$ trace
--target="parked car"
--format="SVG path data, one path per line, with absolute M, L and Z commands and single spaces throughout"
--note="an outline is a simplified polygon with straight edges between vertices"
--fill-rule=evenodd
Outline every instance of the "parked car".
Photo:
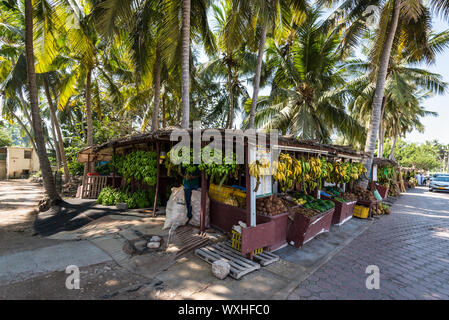
M 431 180 L 429 186 L 429 190 L 430 192 L 437 191 L 449 191 L 449 175 L 437 175 Z

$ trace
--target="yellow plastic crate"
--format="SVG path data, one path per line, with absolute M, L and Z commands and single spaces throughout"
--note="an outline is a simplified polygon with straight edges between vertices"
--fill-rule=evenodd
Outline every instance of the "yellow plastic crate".
M 229 198 L 234 198 L 237 202 L 235 205 L 236 207 L 238 202 L 238 205 L 238 206 L 243 207 L 245 203 L 246 199 L 246 193 L 245 193 L 240 190 L 239 189 L 228 186 L 223 185 L 219 189 L 218 185 L 212 184 L 210 184 L 209 191 L 209 197 L 214 200 L 220 202 L 230 204 Z
M 353 216 L 364 219 L 368 218 L 369 212 L 369 208 L 367 207 L 357 205 L 354 207 Z
M 230 187 L 222 185 L 220 189 L 218 186 L 219 185 L 211 184 L 210 183 L 209 192 L 209 197 L 217 201 L 222 202 L 225 200 L 231 195 L 233 191 Z
M 238 232 L 234 230 L 232 230 L 232 247 L 237 250 L 240 251 L 241 251 L 241 234 Z M 253 255 L 259 254 L 263 252 L 263 248 L 260 248 L 253 251 Z

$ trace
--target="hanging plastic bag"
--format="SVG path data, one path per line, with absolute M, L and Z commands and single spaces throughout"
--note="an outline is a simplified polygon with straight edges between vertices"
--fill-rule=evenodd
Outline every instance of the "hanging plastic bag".
M 184 193 L 184 187 L 182 186 L 177 188 L 176 187 L 172 188 L 172 192 L 166 206 L 166 218 L 163 229 L 167 229 L 171 227 L 175 222 L 179 225 L 184 225 L 187 221 L 187 210 L 185 202 Z
M 192 218 L 189 223 L 191 225 L 198 227 L 200 226 L 201 218 L 201 188 L 192 191 L 191 206 L 192 204 Z M 209 226 L 209 198 L 206 192 L 206 204 L 205 223 L 205 227 L 208 228 Z

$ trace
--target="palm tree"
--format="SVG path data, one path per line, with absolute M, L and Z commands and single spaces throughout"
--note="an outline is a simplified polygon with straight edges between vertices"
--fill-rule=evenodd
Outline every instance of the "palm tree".
M 285 19 L 284 14 L 287 18 L 293 12 L 294 19 L 297 23 L 303 17 L 303 13 L 307 6 L 307 2 L 302 0 L 271 0 L 265 1 L 249 0 L 233 0 L 232 5 L 231 14 L 228 20 L 226 28 L 227 39 L 228 43 L 233 43 L 240 44 L 243 40 L 254 45 L 254 39 L 257 39 L 257 62 L 253 82 L 253 94 L 248 127 L 254 128 L 256 109 L 256 105 L 259 92 L 262 66 L 267 34 L 274 36 L 276 27 L 282 29 Z M 256 21 L 257 27 L 253 28 Z
M 248 51 L 246 44 L 240 44 L 237 42 L 229 42 L 226 32 L 227 23 L 231 15 L 232 1 L 229 0 L 225 1 L 221 1 L 219 6 L 215 4 L 212 6 L 214 19 L 216 39 L 218 50 L 210 59 L 209 61 L 201 65 L 199 71 L 200 81 L 204 80 L 202 84 L 208 87 L 207 81 L 210 88 L 203 88 L 207 90 L 211 89 L 221 96 L 216 105 L 220 105 L 220 109 L 227 114 L 225 128 L 233 128 L 235 114 L 239 109 L 239 102 L 241 97 L 247 95 L 246 88 L 244 83 L 249 82 L 255 68 L 257 60 L 257 56 Z M 227 94 L 222 95 L 218 92 L 221 88 L 213 88 L 214 84 L 210 83 L 215 80 L 218 81 L 218 87 L 221 87 L 220 82 L 224 80 L 226 84 Z M 218 116 L 214 110 L 215 116 Z
M 419 104 L 424 97 L 434 94 L 443 94 L 447 86 L 440 75 L 436 74 L 415 66 L 427 57 L 432 57 L 449 45 L 449 30 L 434 35 L 427 26 L 423 33 L 426 39 L 424 56 L 422 46 L 415 46 L 414 41 L 407 46 L 394 46 L 391 55 L 385 85 L 385 90 L 381 108 L 381 120 L 379 126 L 378 156 L 383 154 L 383 142 L 386 130 L 392 126 L 386 121 L 399 112 L 409 115 L 413 118 L 417 114 L 422 116 L 435 114 L 428 112 L 421 113 L 422 109 Z M 350 61 L 351 71 L 360 75 L 348 84 L 348 88 L 352 93 L 353 97 L 350 105 L 350 109 L 353 115 L 358 117 L 360 121 L 369 124 L 373 98 L 376 87 L 375 81 L 376 77 L 375 70 L 371 68 L 370 63 L 361 61 Z M 370 38 L 370 44 L 374 46 L 369 49 L 372 57 L 376 55 L 375 38 Z M 431 19 L 423 14 L 422 18 Z M 402 32 L 399 28 L 398 32 Z
M 301 25 L 291 29 L 291 36 L 279 43 L 270 39 L 267 51 L 267 61 L 268 69 L 272 74 L 272 88 L 270 96 L 259 99 L 255 119 L 257 127 L 262 127 L 268 129 L 277 128 L 284 134 L 291 134 L 306 139 L 317 139 L 324 142 L 329 142 L 333 129 L 359 139 L 363 138 L 363 128 L 351 117 L 346 113 L 345 108 L 346 93 L 344 89 L 346 78 L 346 71 L 344 63 L 341 63 L 338 47 L 341 42 L 340 33 L 327 22 L 320 22 L 321 11 L 318 7 L 306 10 L 306 18 Z
M 335 17 L 340 18 L 343 16 L 348 25 L 352 25 L 347 30 L 347 37 L 345 40 L 344 45 L 350 46 L 355 44 L 357 39 L 366 29 L 366 14 L 368 6 L 374 5 L 381 8 L 381 15 L 378 26 L 376 41 L 377 54 L 372 61 L 373 65 L 377 66 L 376 87 L 372 104 L 372 112 L 365 145 L 365 153 L 369 155 L 364 160 L 364 165 L 369 173 L 371 169 L 377 137 L 381 120 L 381 115 L 382 103 L 390 58 L 392 49 L 395 41 L 401 36 L 406 45 L 414 46 L 416 48 L 422 48 L 420 53 L 418 49 L 416 52 L 426 56 L 426 45 L 427 37 L 423 31 L 428 21 L 425 17 L 428 16 L 428 10 L 420 0 L 404 0 L 374 1 L 370 0 L 362 1 L 347 0 L 341 6 Z M 447 16 L 449 12 L 449 2 L 437 0 L 429 0 L 429 6 L 437 12 L 441 12 Z M 366 187 L 368 182 L 365 179 L 361 184 Z M 398 35 L 398 26 L 400 26 L 399 30 L 406 31 Z M 415 37 L 409 37 L 410 33 L 406 32 L 410 30 Z M 419 38 L 419 45 L 413 44 Z
M 181 34 L 182 42 L 181 65 L 181 72 L 182 94 L 182 128 L 189 128 L 190 124 L 189 119 L 190 107 L 190 103 L 189 99 L 190 95 L 190 70 L 189 66 L 190 56 L 190 26 L 191 4 L 191 0 L 182 0 L 182 25 Z
M 33 128 L 39 161 L 43 179 L 44 188 L 51 202 L 54 203 L 60 199 L 55 186 L 51 168 L 46 149 L 38 101 L 38 95 L 36 83 L 36 76 L 34 62 L 33 37 L 33 8 L 31 0 L 25 0 L 25 47 L 26 55 L 29 96 L 32 113 L 32 120 Z
M 51 121 L 54 127 L 53 129 L 57 136 L 58 137 L 54 139 L 57 144 L 56 152 L 60 154 L 60 159 L 63 165 L 64 171 L 64 181 L 67 182 L 70 180 L 70 174 L 68 169 L 66 153 L 65 153 L 62 134 L 56 112 L 49 86 L 49 82 L 48 75 L 44 73 L 43 77 L 43 81 L 45 94 L 47 98 L 48 106 L 50 111 L 51 117 Z

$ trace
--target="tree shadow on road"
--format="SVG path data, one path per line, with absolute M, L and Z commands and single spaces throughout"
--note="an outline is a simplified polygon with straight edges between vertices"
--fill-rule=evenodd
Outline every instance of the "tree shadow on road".
M 58 205 L 53 207 L 47 211 L 38 214 L 34 223 L 34 229 L 37 234 L 44 236 L 49 236 L 62 231 L 72 231 L 78 229 L 94 220 L 110 214 L 120 214 L 120 210 L 112 208 L 107 208 L 96 206 L 96 200 L 89 200 L 78 203 L 71 203 L 67 201 L 61 201 Z

